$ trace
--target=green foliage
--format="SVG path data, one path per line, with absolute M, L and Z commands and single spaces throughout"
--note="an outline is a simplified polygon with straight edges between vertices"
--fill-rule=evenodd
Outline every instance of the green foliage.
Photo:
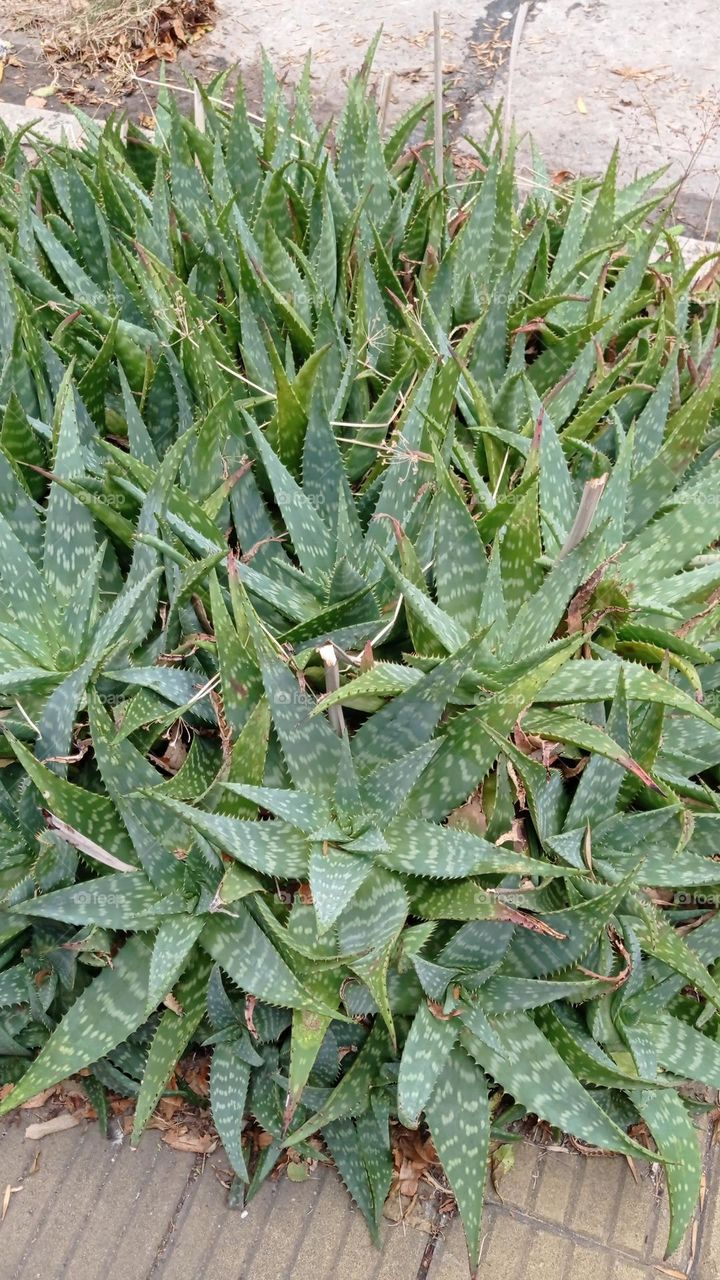
M 463 1217 L 472 1265 L 477 1265 L 488 1142 L 508 1103 L 598 1147 L 647 1156 L 619 1124 L 644 1119 L 668 1171 L 674 1249 L 693 1211 L 699 1184 L 697 1145 L 679 1084 L 719 1085 L 720 929 L 705 909 L 718 898 L 720 637 L 720 360 L 716 340 L 717 298 L 693 291 L 671 232 L 647 228 L 647 183 L 617 190 L 616 157 L 602 182 L 518 191 L 493 120 L 478 170 L 438 191 L 414 140 L 432 132 L 422 106 L 383 140 L 361 76 L 331 134 L 317 132 L 304 85 L 290 113 L 268 68 L 264 127 L 251 124 L 240 92 L 232 114 L 213 106 L 200 129 L 163 89 L 154 139 L 90 124 L 84 151 L 38 143 L 37 164 L 0 134 L 0 729 L 0 1081 L 13 1083 L 0 1112 L 80 1069 L 101 1115 L 105 1088 L 135 1094 L 137 1140 L 185 1050 L 211 1046 L 210 1107 L 238 1180 L 256 1189 L 286 1144 L 303 1154 L 319 1132 L 376 1236 L 390 1180 L 389 1118 L 428 1127 Z M 241 1139 L 250 1112 L 274 1140 L 255 1168 Z

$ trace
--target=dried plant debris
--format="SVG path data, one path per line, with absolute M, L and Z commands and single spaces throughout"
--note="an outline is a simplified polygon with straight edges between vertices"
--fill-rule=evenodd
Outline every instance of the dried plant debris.
M 181 51 L 189 47 L 211 28 L 214 20 L 215 0 L 68 0 L 60 0 L 50 14 L 47 6 L 36 0 L 0 1 L 0 19 L 5 18 L 14 31 L 31 31 L 39 37 L 47 59 L 66 80 L 71 73 L 76 82 L 81 73 L 106 72 L 116 87 L 126 84 L 135 72 L 158 60 L 173 62 Z

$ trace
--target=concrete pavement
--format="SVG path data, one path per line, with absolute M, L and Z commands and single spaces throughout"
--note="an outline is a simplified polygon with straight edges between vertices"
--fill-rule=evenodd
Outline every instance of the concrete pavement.
M 442 1195 L 431 1190 L 426 1219 L 409 1208 L 408 1222 L 384 1222 L 382 1252 L 374 1249 L 362 1219 L 332 1170 L 319 1168 L 303 1183 L 291 1182 L 284 1173 L 264 1187 L 246 1211 L 227 1209 L 225 1183 L 227 1167 L 222 1150 L 201 1158 L 172 1151 L 149 1130 L 136 1152 L 101 1139 L 96 1125 L 89 1124 L 33 1142 L 23 1136 L 34 1115 L 23 1113 L 0 1123 L 0 1201 L 7 1185 L 15 1188 L 0 1228 L 0 1273 L 4 1280 L 185 1280 L 429 1280 L 468 1280 L 469 1271 L 460 1221 L 441 1217 Z M 513 1169 L 488 1193 L 480 1280 L 659 1280 L 664 1275 L 679 1280 L 720 1280 L 720 1164 L 712 1155 L 709 1132 L 701 1131 L 707 1180 L 703 1206 L 680 1249 L 668 1260 L 662 1260 L 668 1225 L 667 1197 L 661 1192 L 656 1165 L 629 1165 L 618 1157 L 583 1157 L 566 1150 L 546 1150 L 529 1142 L 519 1145 Z
M 720 225 L 720 27 L 714 0 L 533 0 L 521 40 L 512 90 L 515 121 L 521 134 L 533 133 L 550 169 L 598 175 L 606 165 L 616 140 L 620 143 L 623 179 L 668 165 L 667 181 L 682 181 L 676 212 L 693 236 L 705 239 L 717 236 Z M 375 58 L 375 83 L 378 89 L 389 75 L 389 118 L 433 89 L 433 9 L 440 8 L 444 83 L 454 132 L 484 133 L 487 103 L 499 100 L 506 93 L 509 44 L 520 0 L 471 0 L 455 7 L 437 0 L 311 0 L 289 5 L 286 0 L 219 0 L 216 29 L 185 58 L 186 69 L 202 75 L 221 65 L 238 63 L 247 77 L 252 100 L 260 96 L 260 60 L 263 47 L 278 72 L 292 85 L 300 74 L 308 50 L 314 54 L 312 85 L 320 110 L 334 110 L 342 103 L 345 78 L 358 68 L 374 34 L 381 25 L 384 32 Z M 13 124 L 39 114 L 3 103 L 14 92 L 11 68 L 0 85 L 0 117 Z M 57 127 L 56 99 L 49 99 L 42 120 Z M 141 114 L 149 110 L 144 90 L 127 101 Z
M 551 169 L 594 174 L 602 171 L 617 140 L 621 149 L 621 172 L 625 178 L 669 164 L 669 180 L 684 180 L 678 209 L 692 234 L 706 239 L 720 228 L 720 104 L 720 28 L 716 0 L 535 0 L 530 8 L 519 50 L 511 97 L 518 131 L 533 134 Z M 505 94 L 509 44 L 520 0 L 472 0 L 459 6 L 438 0 L 369 0 L 361 6 L 351 0 L 315 0 L 288 5 L 285 0 L 218 0 L 219 21 L 206 49 L 253 72 L 262 48 L 290 83 L 299 75 L 308 48 L 314 53 L 314 87 L 319 100 L 335 108 L 342 100 L 344 78 L 357 67 L 376 29 L 384 27 L 375 62 L 377 78 L 392 74 L 391 105 L 396 113 L 413 100 L 433 90 L 433 9 L 440 9 L 445 80 L 456 115 L 455 127 L 474 135 L 484 132 L 487 100 L 496 101 Z

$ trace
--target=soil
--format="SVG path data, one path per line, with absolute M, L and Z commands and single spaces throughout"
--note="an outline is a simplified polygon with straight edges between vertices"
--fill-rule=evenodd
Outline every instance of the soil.
M 104 117 L 119 110 L 142 122 L 143 115 L 151 115 L 158 88 L 152 81 L 157 80 L 162 66 L 168 83 L 186 86 L 189 78 L 207 81 L 229 64 L 204 38 L 211 29 L 210 14 L 214 0 L 198 0 L 197 23 L 193 23 L 186 15 L 195 8 L 191 0 L 169 0 L 160 7 L 159 20 L 149 28 L 144 39 L 120 33 L 109 43 L 105 40 L 68 53 L 67 42 L 58 40 L 56 34 L 86 0 L 53 0 L 51 28 L 45 18 L 49 8 L 45 0 L 26 0 L 19 5 L 13 0 L 0 0 L 0 100 L 50 111 L 62 111 L 75 105 L 93 117 Z

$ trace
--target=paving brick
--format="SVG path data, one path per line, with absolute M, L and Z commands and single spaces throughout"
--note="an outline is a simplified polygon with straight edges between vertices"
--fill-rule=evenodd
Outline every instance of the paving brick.
M 610 1240 L 617 1210 L 619 1187 L 619 1162 L 616 1158 L 598 1157 L 589 1157 L 581 1160 L 577 1170 L 580 1181 L 579 1189 L 571 1204 L 568 1223 L 572 1230 L 600 1241 Z
M 564 1274 L 564 1280 L 598 1280 L 611 1280 L 613 1264 L 613 1256 L 601 1247 L 597 1249 L 582 1245 L 575 1245 L 571 1252 L 567 1268 Z
M 499 1195 L 491 1190 L 489 1194 L 492 1201 L 525 1209 L 529 1205 L 531 1196 L 539 1176 L 538 1166 L 542 1154 L 537 1147 L 529 1142 L 516 1143 L 514 1150 L 515 1157 L 513 1166 L 502 1178 L 499 1183 Z
M 414 1280 L 423 1258 L 428 1239 L 424 1233 L 407 1228 L 400 1224 L 388 1224 L 383 1233 L 383 1249 L 379 1269 L 374 1275 L 374 1280 L 399 1280 L 406 1277 L 410 1280 Z
M 266 1228 L 267 1222 L 274 1209 L 277 1189 L 275 1184 L 266 1184 L 253 1200 L 247 1210 L 228 1211 L 223 1219 L 211 1253 L 205 1264 L 207 1280 L 245 1280 L 250 1261 Z
M 445 1226 L 438 1240 L 435 1252 L 428 1275 L 428 1280 L 469 1280 L 469 1267 L 467 1250 L 461 1224 L 457 1217 Z M 494 1220 L 493 1211 L 485 1213 L 484 1226 L 485 1233 L 481 1257 L 483 1256 L 488 1246 Z
M 336 1262 L 335 1275 L 343 1280 L 371 1280 L 380 1263 L 380 1257 L 370 1238 L 367 1228 L 360 1214 L 353 1211 L 346 1223 L 344 1231 L 345 1235 L 344 1243 Z M 387 1228 L 384 1235 L 387 1239 Z
M 337 1273 L 336 1262 L 347 1227 L 350 1214 L 359 1212 L 352 1209 L 346 1190 L 333 1170 L 322 1173 L 322 1186 L 313 1211 L 313 1222 L 299 1248 L 293 1267 L 293 1280 L 333 1280 Z
M 303 1185 L 283 1179 L 265 1185 L 246 1213 L 228 1211 L 225 1190 L 214 1170 L 225 1166 L 222 1152 L 209 1159 L 201 1172 L 193 1157 L 174 1153 L 149 1132 L 137 1152 L 108 1145 L 93 1126 L 53 1135 L 42 1142 L 39 1172 L 28 1172 L 38 1146 L 24 1141 L 24 1122 L 0 1128 L 1 1184 L 23 1185 L 0 1228 L 0 1280 L 193 1280 L 375 1280 L 415 1280 L 430 1236 L 408 1225 L 383 1223 L 383 1251 L 374 1248 L 366 1227 L 333 1170 L 321 1168 Z M 667 1200 L 657 1203 L 649 1170 L 635 1183 L 624 1160 L 579 1157 L 519 1147 L 516 1171 L 500 1184 L 505 1199 L 487 1204 L 479 1280 L 658 1280 L 661 1274 L 649 1263 L 660 1263 L 667 1221 Z M 720 1169 L 711 1174 L 696 1262 L 690 1280 L 720 1280 Z M 470 1280 L 462 1225 L 457 1217 L 447 1225 L 431 1263 L 428 1280 Z M 689 1241 L 667 1264 L 685 1272 Z
M 565 1274 L 574 1278 L 575 1273 L 567 1270 L 573 1246 L 571 1241 L 556 1233 L 534 1228 L 529 1236 L 519 1242 L 511 1234 L 508 1238 L 508 1247 L 514 1238 L 513 1249 L 520 1249 L 523 1266 L 521 1273 L 523 1280 L 556 1280 Z M 496 1266 L 493 1279 L 496 1280 L 501 1273 Z
M 657 1212 L 657 1199 L 654 1186 L 648 1168 L 637 1162 L 636 1167 L 638 1181 L 636 1182 L 626 1162 L 618 1160 L 616 1164 L 618 1177 L 621 1185 L 618 1213 L 610 1244 L 634 1252 L 644 1258 L 654 1235 Z
M 101 1280 L 111 1275 L 116 1280 L 144 1280 L 153 1265 L 194 1166 L 194 1157 L 173 1151 L 159 1141 L 151 1131 L 143 1139 L 137 1153 L 124 1146 L 110 1166 L 101 1201 L 89 1221 L 89 1229 L 81 1231 L 75 1251 L 59 1275 L 63 1279 Z M 42 1280 L 52 1280 L 46 1274 Z
M 302 1184 L 293 1183 L 284 1174 L 278 1182 L 274 1206 L 263 1235 L 258 1242 L 253 1258 L 249 1261 L 243 1274 L 243 1280 L 277 1280 L 283 1276 L 291 1275 L 293 1265 L 307 1231 L 310 1227 L 322 1184 L 320 1176 L 316 1175 Z
M 193 1280 L 205 1274 L 205 1264 L 228 1216 L 227 1189 L 216 1175 L 212 1156 L 191 1187 L 176 1219 L 175 1227 L 162 1260 L 161 1274 L 164 1280 Z
M 720 1280 L 720 1164 L 716 1148 L 710 1148 L 712 1165 L 698 1239 L 698 1246 L 693 1268 L 693 1280 Z
M 77 1129 L 51 1135 L 37 1143 L 26 1142 L 26 1147 L 31 1149 L 24 1158 L 20 1150 L 13 1145 L 12 1186 L 23 1185 L 24 1190 L 13 1196 L 2 1231 L 1 1273 L 4 1280 L 20 1275 L 30 1277 L 35 1274 L 35 1250 L 29 1262 L 25 1262 L 33 1241 L 40 1231 L 47 1213 L 62 1192 L 63 1184 L 71 1174 L 74 1163 L 80 1156 L 82 1148 L 82 1137 Z M 29 1167 L 39 1149 L 40 1157 L 36 1173 L 22 1176 Z M 23 1127 L 29 1122 L 26 1114 Z M 3 1176 L 3 1191 L 6 1184 Z
M 0 1122 L 0 1140 L 2 1155 L 2 1173 L 14 1186 L 21 1182 L 39 1149 L 36 1143 L 25 1140 L 25 1128 L 29 1122 L 27 1113 L 15 1114 Z
M 195 1163 L 193 1156 L 177 1153 L 160 1143 L 157 1156 L 146 1184 L 128 1216 L 126 1232 L 116 1253 L 105 1258 L 106 1276 L 112 1275 L 112 1280 L 137 1280 L 149 1272 L 175 1212 L 178 1203 L 186 1187 Z
M 510 1280 L 556 1280 L 563 1272 L 564 1266 L 572 1246 L 570 1241 L 526 1222 L 509 1213 L 498 1215 L 482 1258 L 478 1275 L 480 1280 L 497 1280 L 501 1276 Z
M 662 1178 L 661 1183 L 661 1192 L 657 1199 L 655 1230 L 654 1237 L 651 1246 L 648 1250 L 647 1261 L 658 1263 L 675 1270 L 684 1271 L 689 1261 L 691 1242 L 691 1227 L 686 1233 L 681 1243 L 673 1253 L 665 1259 L 665 1251 L 667 1244 L 670 1227 L 670 1210 L 667 1189 Z
M 546 1221 L 560 1224 L 565 1221 L 571 1200 L 575 1195 L 581 1170 L 578 1166 L 580 1158 L 570 1153 L 545 1151 L 540 1154 L 537 1167 L 539 1175 L 532 1202 L 532 1211 L 534 1215 Z
M 614 1268 L 611 1274 L 611 1280 L 660 1280 L 658 1273 L 633 1263 L 629 1263 L 623 1260 L 619 1260 L 614 1263 Z
M 99 1179 L 111 1149 L 108 1143 L 99 1136 L 97 1126 L 92 1125 L 76 1143 L 76 1153 L 68 1168 L 59 1170 L 56 1191 L 47 1204 L 28 1251 L 31 1257 L 41 1259 L 43 1272 L 47 1276 L 59 1275 L 78 1235 L 95 1206 Z M 23 1270 L 29 1276 L 33 1274 L 33 1264 L 28 1262 Z M 42 1140 L 46 1151 L 57 1135 Z

